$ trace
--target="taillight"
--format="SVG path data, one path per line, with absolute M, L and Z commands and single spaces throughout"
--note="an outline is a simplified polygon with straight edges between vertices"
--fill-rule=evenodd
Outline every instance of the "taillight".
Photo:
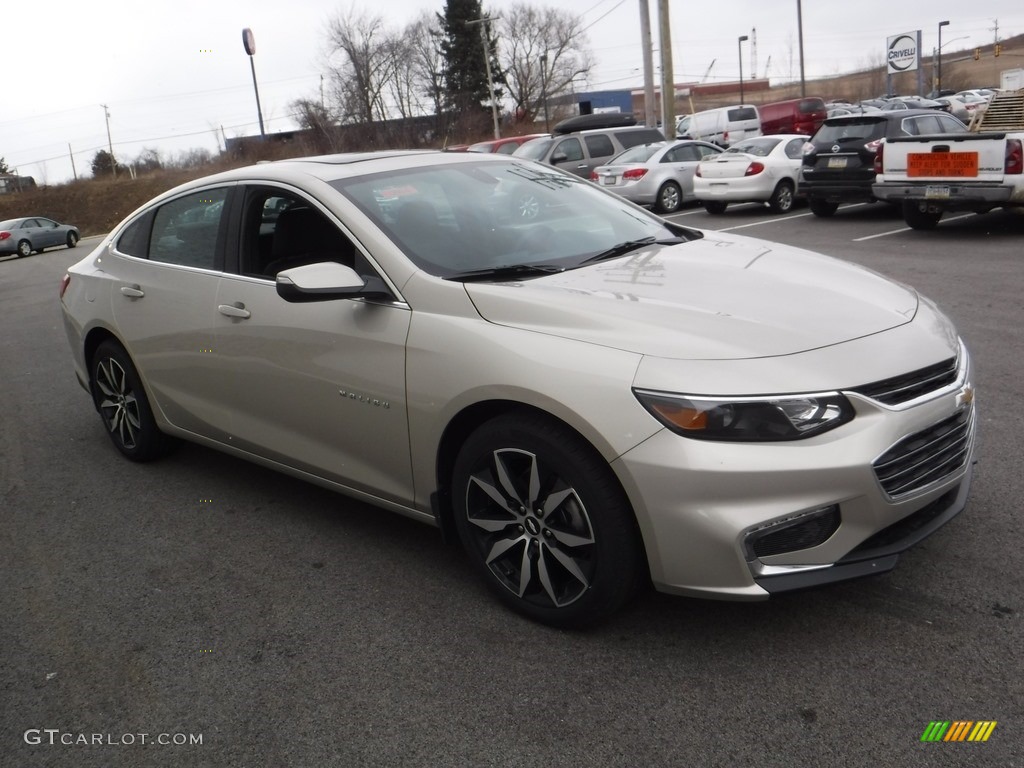
M 1004 168 L 1004 173 L 1016 175 L 1024 173 L 1024 147 L 1021 139 L 1008 139 L 1007 143 Z
M 877 152 L 882 143 L 883 139 L 880 138 L 867 143 L 864 146 L 865 149 L 870 152 Z
M 695 177 L 702 177 L 701 169 L 699 165 L 695 169 L 694 173 Z
M 648 168 L 636 168 L 627 170 L 623 174 L 623 180 L 634 180 L 642 178 L 647 172 Z
M 65 273 L 65 274 L 61 280 L 59 294 L 59 298 L 62 299 L 69 285 L 71 277 L 69 273 Z
M 0 231 L 0 240 L 5 240 L 11 237 L 11 233 L 8 231 Z
M 884 144 L 879 143 L 876 152 L 873 163 L 873 169 L 876 174 L 883 174 L 883 166 Z
M 591 171 L 589 179 L 592 181 L 598 181 L 599 179 L 598 175 L 597 175 L 596 171 Z
M 809 142 L 805 142 L 802 148 L 802 154 L 805 156 L 815 153 L 815 146 L 813 142 L 807 141 Z
M 746 176 L 751 176 L 756 175 L 764 171 L 765 167 L 762 163 L 756 161 L 750 163 L 747 168 L 744 174 Z

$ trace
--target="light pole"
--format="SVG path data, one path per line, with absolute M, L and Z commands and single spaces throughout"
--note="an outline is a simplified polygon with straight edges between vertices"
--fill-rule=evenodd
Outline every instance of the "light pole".
M 742 42 L 747 41 L 749 38 L 745 35 L 738 37 L 738 44 L 739 72 L 740 94 L 740 104 L 744 104 L 743 70 L 742 65 Z
M 264 125 L 258 91 L 257 80 L 254 65 L 255 44 L 254 40 L 254 36 L 250 28 L 245 28 L 242 32 L 243 42 L 244 48 L 250 59 L 251 68 L 259 120 L 261 139 L 265 139 L 265 134 Z
M 942 30 L 944 26 L 948 26 L 950 22 L 947 20 L 938 22 L 938 52 L 937 65 L 936 82 L 935 86 L 936 96 L 940 95 L 942 75 L 941 71 L 942 57 Z
M 498 114 L 490 63 L 490 47 L 488 43 L 488 36 L 486 30 L 486 24 L 492 20 L 491 16 L 465 22 L 467 26 L 480 25 L 481 33 L 481 39 L 483 44 L 485 65 L 491 105 L 494 133 L 494 138 L 497 139 L 501 138 L 499 125 Z
M 545 124 L 545 132 L 550 133 L 547 88 L 547 70 L 548 56 L 545 52 L 540 59 L 542 73 L 542 96 Z

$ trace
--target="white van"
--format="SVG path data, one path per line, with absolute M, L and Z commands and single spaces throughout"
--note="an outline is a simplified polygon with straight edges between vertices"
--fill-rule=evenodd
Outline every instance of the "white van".
M 760 118 L 756 105 L 739 105 L 702 111 L 682 117 L 676 124 L 676 137 L 710 142 L 726 148 L 738 141 L 762 135 Z

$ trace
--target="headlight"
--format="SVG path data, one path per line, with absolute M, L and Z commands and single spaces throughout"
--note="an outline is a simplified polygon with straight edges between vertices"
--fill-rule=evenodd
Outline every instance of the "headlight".
M 800 439 L 823 433 L 851 420 L 855 414 L 848 400 L 840 393 L 822 393 L 750 398 L 711 398 L 635 389 L 634 394 L 650 413 L 673 432 L 691 438 L 710 440 L 748 442 L 783 441 Z

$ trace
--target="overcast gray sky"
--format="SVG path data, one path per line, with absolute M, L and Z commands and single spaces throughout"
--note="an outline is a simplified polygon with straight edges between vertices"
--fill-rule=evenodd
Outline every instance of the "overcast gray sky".
M 166 155 L 196 146 L 215 151 L 221 126 L 228 137 L 259 132 L 249 64 L 241 42 L 241 29 L 251 27 L 256 37 L 256 68 L 267 132 L 293 128 L 287 104 L 297 97 L 319 97 L 325 19 L 351 7 L 379 12 L 396 29 L 425 9 L 442 12 L 445 0 L 147 0 L 43 0 L 10 2 L 3 8 L 4 63 L 0 70 L 0 156 L 21 173 L 50 184 L 72 178 L 71 151 L 80 176 L 86 174 L 95 151 L 108 145 L 102 104 L 108 105 L 114 149 L 120 159 L 133 159 L 146 147 Z M 929 55 L 936 42 L 938 21 L 950 20 L 942 35 L 946 52 L 994 43 L 997 23 L 1000 39 L 1024 32 L 1024 4 L 1019 0 L 930 0 L 926 3 L 906 0 L 802 0 L 806 77 L 822 77 L 863 67 L 883 54 L 887 36 L 922 29 L 922 50 Z M 756 36 L 756 74 L 777 81 L 799 78 L 797 0 L 729 0 L 722 3 L 670 0 L 675 81 L 699 81 L 713 62 L 708 82 L 738 78 L 737 36 Z M 642 83 L 638 0 L 536 0 L 535 5 L 553 5 L 583 16 L 597 64 L 588 81 L 592 89 L 638 88 Z M 512 6 L 514 0 L 485 0 L 484 9 L 495 15 Z M 753 45 L 744 42 L 744 75 L 754 72 Z M 649 1 L 656 40 L 658 0 Z M 1024 64 L 1006 59 L 1007 68 Z

